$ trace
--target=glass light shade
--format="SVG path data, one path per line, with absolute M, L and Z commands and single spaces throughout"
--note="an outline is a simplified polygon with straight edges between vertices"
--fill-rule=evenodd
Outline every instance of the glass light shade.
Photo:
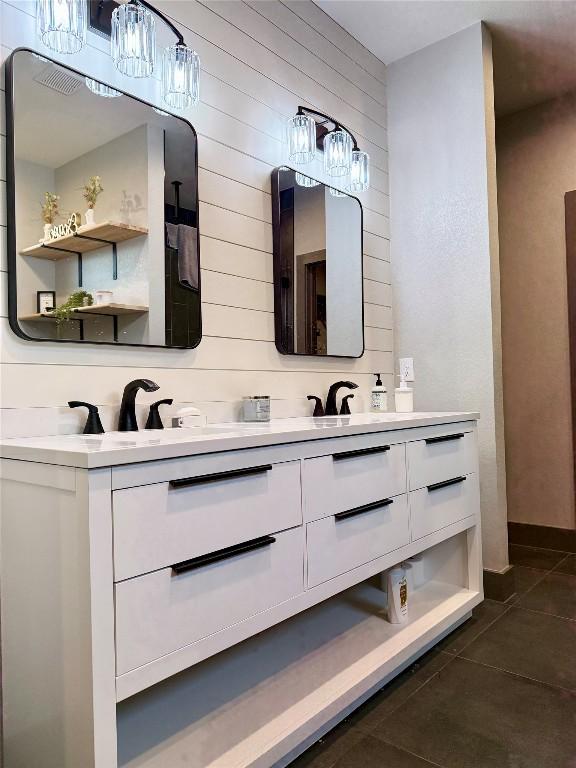
M 184 109 L 199 102 L 200 71 L 200 59 L 196 52 L 185 45 L 178 43 L 166 48 L 163 55 L 162 81 L 164 101 L 171 107 L 177 109 Z
M 299 186 L 309 188 L 319 185 L 319 182 L 312 178 L 303 174 L 296 172 L 295 177 L 296 182 Z
M 142 5 L 129 3 L 118 6 L 112 14 L 111 54 L 117 69 L 123 74 L 138 78 L 151 76 L 154 70 L 155 60 L 155 22 L 154 15 Z
M 324 138 L 324 169 L 327 174 L 334 177 L 341 177 L 349 174 L 352 157 L 352 140 L 349 134 L 345 130 L 338 129 L 327 134 Z
M 37 0 L 36 7 L 36 20 L 38 36 L 44 45 L 58 53 L 71 54 L 79 52 L 86 42 L 87 24 L 87 5 L 86 0 Z
M 304 164 L 310 162 L 314 159 L 316 150 L 316 123 L 313 118 L 306 115 L 297 115 L 287 120 L 287 132 L 288 154 L 290 161 L 296 164 Z
M 368 190 L 369 186 L 369 155 L 365 152 L 358 150 L 353 150 L 350 172 L 350 180 L 348 186 L 349 192 L 363 192 Z
M 346 193 L 343 192 L 335 188 L 331 187 L 329 189 L 330 194 L 334 197 L 338 198 L 347 197 Z
M 121 96 L 122 94 L 114 89 L 96 80 L 86 77 L 85 81 L 87 88 L 93 93 L 99 96 L 106 98 L 113 98 Z

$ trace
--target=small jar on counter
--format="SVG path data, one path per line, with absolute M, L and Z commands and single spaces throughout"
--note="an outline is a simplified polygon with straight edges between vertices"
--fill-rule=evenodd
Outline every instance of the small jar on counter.
M 247 396 L 243 398 L 243 420 L 246 422 L 270 422 L 270 396 L 256 395 L 254 396 Z

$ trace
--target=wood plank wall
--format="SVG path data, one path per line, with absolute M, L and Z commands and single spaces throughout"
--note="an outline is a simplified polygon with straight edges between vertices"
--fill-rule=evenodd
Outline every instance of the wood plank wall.
M 389 386 L 393 386 L 393 333 L 389 254 L 389 214 L 385 66 L 309 0 L 217 0 L 174 0 L 156 5 L 176 22 L 202 59 L 201 104 L 183 115 L 195 125 L 199 135 L 199 177 L 204 336 L 198 349 L 191 351 L 100 348 L 52 343 L 37 344 L 20 341 L 7 327 L 6 308 L 5 114 L 2 102 L 0 125 L 0 406 L 6 408 L 60 406 L 73 396 L 100 404 L 116 404 L 126 381 L 146 374 L 161 385 L 162 395 L 200 403 L 212 419 L 233 418 L 240 397 L 255 392 L 271 394 L 275 416 L 308 414 L 307 393 L 323 394 L 331 382 L 342 376 L 356 380 L 361 387 L 354 404 L 358 411 L 365 405 L 374 370 L 384 373 Z M 366 354 L 357 361 L 280 356 L 273 342 L 272 238 L 270 184 L 270 170 L 286 161 L 283 143 L 284 122 L 301 103 L 335 115 L 356 133 L 361 144 L 371 155 L 372 189 L 362 196 L 365 215 L 364 243 Z M 158 82 L 124 79 L 113 70 L 106 41 L 89 32 L 89 46 L 73 57 L 60 57 L 62 61 L 160 105 Z M 27 46 L 43 52 L 34 32 L 34 3 L 29 0 L 0 0 L 1 62 L 17 46 Z M 313 174 L 323 175 L 319 163 Z

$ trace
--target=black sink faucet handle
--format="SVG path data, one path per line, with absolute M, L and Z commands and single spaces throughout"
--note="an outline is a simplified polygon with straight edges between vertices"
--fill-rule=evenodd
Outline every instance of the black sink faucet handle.
M 168 405 L 172 405 L 174 399 L 170 398 L 166 398 L 155 402 L 151 404 L 147 421 L 144 429 L 165 429 L 159 412 L 159 407 L 164 404 Z
M 354 398 L 354 394 L 348 394 L 342 398 L 341 406 L 340 411 L 340 415 L 351 415 L 349 404 L 349 400 Z
M 68 401 L 69 408 L 86 407 L 88 410 L 88 414 L 86 423 L 82 434 L 101 434 L 105 432 L 101 422 L 97 406 L 83 401 Z
M 308 395 L 306 399 L 315 401 L 315 404 L 313 413 L 313 417 L 324 417 L 324 408 L 321 400 L 319 397 L 312 395 Z

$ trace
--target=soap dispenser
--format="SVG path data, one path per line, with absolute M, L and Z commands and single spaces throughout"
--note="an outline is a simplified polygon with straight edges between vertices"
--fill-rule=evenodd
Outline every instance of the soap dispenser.
M 371 391 L 371 410 L 374 412 L 385 412 L 388 410 L 387 395 L 387 391 L 381 380 L 381 373 L 376 373 L 376 382 Z

